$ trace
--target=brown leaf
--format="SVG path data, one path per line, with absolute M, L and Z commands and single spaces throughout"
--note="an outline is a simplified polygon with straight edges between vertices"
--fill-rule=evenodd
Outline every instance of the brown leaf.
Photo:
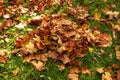
M 72 67 L 70 67 L 69 73 L 75 74 L 74 73 L 78 74 L 80 71 L 80 67 L 78 66 L 73 66 L 72 64 Z
M 120 46 L 118 44 L 115 48 L 116 52 L 116 57 L 119 61 L 120 59 L 120 50 L 119 52 Z
M 100 38 L 100 47 L 106 47 L 111 45 L 112 43 L 112 38 L 106 33 L 102 34 L 101 34 L 99 38 Z
M 109 15 L 109 19 L 111 19 L 116 18 L 117 20 L 119 13 L 118 11 L 111 12 L 113 11 L 109 11 L 105 13 L 107 14 L 105 15 Z
M 0 62 L 5 64 L 8 58 L 6 53 L 7 52 L 3 51 L 1 52 L 0 53 Z
M 45 48 L 41 43 L 37 42 L 34 43 L 34 44 L 36 48 L 40 49 L 38 50 L 43 50 Z
M 104 72 L 106 73 L 102 74 L 102 80 L 113 80 L 112 77 L 112 75 L 108 72 Z
M 82 30 L 84 30 L 88 29 L 89 25 L 87 24 L 83 24 L 81 27 Z
M 66 64 L 70 62 L 70 61 L 69 57 L 65 54 L 61 55 L 60 60 L 64 63 L 62 64 Z
M 104 73 L 104 70 L 101 68 L 96 68 L 96 71 L 101 74 L 102 73 Z
M 15 76 L 19 73 L 19 67 L 18 67 L 12 72 L 14 77 Z
M 25 56 L 23 62 L 30 62 L 30 61 L 35 59 L 35 58 L 34 54 L 32 54 L 28 56 Z
M 57 59 L 58 56 L 59 55 L 53 52 L 49 51 L 48 53 L 48 57 L 53 59 Z
M 6 29 L 10 28 L 11 27 L 13 23 L 12 24 L 12 20 L 8 19 L 10 20 L 5 20 L 3 24 L 3 28 Z
M 112 64 L 112 68 L 115 69 L 119 69 L 120 67 L 118 64 Z
M 117 71 L 117 80 L 120 80 L 120 71 Z
M 40 71 L 44 69 L 45 65 L 43 62 L 39 61 L 38 62 L 34 60 L 30 62 L 32 63 L 32 64 L 35 68 L 36 69 Z
M 79 75 L 77 74 L 70 74 L 72 73 L 68 74 L 68 78 L 71 80 L 78 80 L 79 79 Z
M 59 70 L 64 70 L 65 69 L 65 65 L 64 64 L 60 64 L 59 66 Z
M 82 67 L 81 71 L 82 71 L 83 74 L 90 74 L 91 73 L 88 67 Z

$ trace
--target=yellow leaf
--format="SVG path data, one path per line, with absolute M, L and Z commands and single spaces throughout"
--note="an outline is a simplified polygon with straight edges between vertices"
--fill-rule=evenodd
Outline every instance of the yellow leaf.
M 97 13 L 95 13 L 94 18 L 95 16 L 95 20 L 100 20 L 101 16 L 101 14 Z
M 89 47 L 89 52 L 92 53 L 94 49 L 91 47 Z
M 36 38 L 34 39 L 39 42 L 43 45 L 45 45 L 43 41 L 42 41 L 40 37 L 41 36 L 35 35 Z
M 17 75 L 19 71 L 19 67 L 18 67 L 12 72 L 14 77 L 15 76 Z
M 19 16 L 14 19 L 18 21 L 19 19 L 20 21 L 20 16 Z

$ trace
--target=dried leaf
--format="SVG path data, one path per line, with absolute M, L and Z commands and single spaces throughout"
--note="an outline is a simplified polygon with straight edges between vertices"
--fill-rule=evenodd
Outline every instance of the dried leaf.
M 68 74 L 68 78 L 71 80 L 79 80 L 79 75 L 77 74 L 70 74 L 72 73 Z
M 76 73 L 76 74 L 80 73 L 80 68 L 81 67 L 72 65 L 72 67 L 70 67 L 69 73 L 73 73 L 72 74 Z
M 10 28 L 11 27 L 13 23 L 12 24 L 12 20 L 8 19 L 10 20 L 5 20 L 3 24 L 3 28 L 6 29 Z
M 113 80 L 112 77 L 112 75 L 108 72 L 104 72 L 106 73 L 102 74 L 102 80 Z
M 101 74 L 105 72 L 104 71 L 102 68 L 97 68 L 96 71 Z
M 35 58 L 34 54 L 32 54 L 28 56 L 25 56 L 23 62 L 30 62 L 30 61 L 35 59 Z
M 19 67 L 18 67 L 12 72 L 14 77 L 15 76 L 19 73 Z
M 116 52 L 116 57 L 119 61 L 120 59 L 120 49 L 119 51 L 120 47 L 120 46 L 117 45 L 115 48 Z
M 63 64 L 61 64 L 57 67 L 59 67 L 59 70 L 64 70 L 65 69 L 65 65 Z
M 70 62 L 70 61 L 69 57 L 65 54 L 61 55 L 60 60 L 64 63 L 62 64 L 66 64 Z
M 117 71 L 117 80 L 120 80 L 120 71 Z
M 112 68 L 115 69 L 119 69 L 120 67 L 118 64 L 112 64 Z
M 32 64 L 35 68 L 36 69 L 40 71 L 44 69 L 45 65 L 43 62 L 39 61 L 38 62 L 34 60 L 30 62 L 32 63 Z
M 101 34 L 99 38 L 100 38 L 100 46 L 103 47 L 111 46 L 112 44 L 112 38 L 106 33 L 102 34 Z
M 53 59 L 57 59 L 58 56 L 59 55 L 53 52 L 49 51 L 48 53 L 48 57 Z
M 91 73 L 88 67 L 82 67 L 81 72 L 84 74 L 90 74 Z
M 97 13 L 95 13 L 94 18 L 95 16 L 95 20 L 100 20 L 101 16 L 101 14 Z
M 111 19 L 116 18 L 117 20 L 119 13 L 118 11 L 111 12 L 113 11 L 109 11 L 105 13 L 107 14 L 105 15 L 109 15 L 109 19 Z
M 0 62 L 5 64 L 8 58 L 6 52 L 7 51 L 0 51 Z

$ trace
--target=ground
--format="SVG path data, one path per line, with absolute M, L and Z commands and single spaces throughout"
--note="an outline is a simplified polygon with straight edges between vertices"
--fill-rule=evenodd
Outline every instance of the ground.
M 57 80 L 98 80 L 120 80 L 120 22 L 120 0 L 59 0 L 2 0 L 0 3 L 0 80 Z

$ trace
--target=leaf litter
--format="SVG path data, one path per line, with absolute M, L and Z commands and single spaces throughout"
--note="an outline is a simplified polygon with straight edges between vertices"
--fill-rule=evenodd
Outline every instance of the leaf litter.
M 10 29 L 12 27 L 18 28 L 20 30 L 24 29 L 27 25 L 28 26 L 36 27 L 36 29 L 28 31 L 27 35 L 20 35 L 15 36 L 15 40 L 14 45 L 15 43 L 15 49 L 10 53 L 13 54 L 17 54 L 22 57 L 23 57 L 23 63 L 26 62 L 31 63 L 36 70 L 40 71 L 44 70 L 47 62 L 49 58 L 54 60 L 55 61 L 61 61 L 61 63 L 59 66 L 59 70 L 63 70 L 65 69 L 67 65 L 69 65 L 69 69 L 68 78 L 71 80 L 79 80 L 79 73 L 85 74 L 92 75 L 92 71 L 89 68 L 89 66 L 83 66 L 85 67 L 80 66 L 85 62 L 81 62 L 76 60 L 78 58 L 82 58 L 86 57 L 88 51 L 91 53 L 95 52 L 94 51 L 93 47 L 96 46 L 102 50 L 103 48 L 110 47 L 112 46 L 114 38 L 118 37 L 118 32 L 120 31 L 119 27 L 119 12 L 117 11 L 110 11 L 104 10 L 105 14 L 105 15 L 109 17 L 107 19 L 103 18 L 101 14 L 97 12 L 96 11 L 94 15 L 89 14 L 88 9 L 90 7 L 83 7 L 79 5 L 72 7 L 73 5 L 73 0 L 47 0 L 45 1 L 41 0 L 35 1 L 37 0 L 32 0 L 28 1 L 27 6 L 28 4 L 29 8 L 22 5 L 23 1 L 24 0 L 19 0 L 15 1 L 13 0 L 9 2 L 10 5 L 6 8 L 5 8 L 3 3 L 0 2 L 0 16 L 4 19 L 3 23 L 0 23 L 0 32 L 2 32 L 6 29 Z M 104 34 L 101 30 L 100 31 L 98 26 L 94 26 L 94 27 L 95 28 L 91 29 L 89 24 L 88 23 L 89 20 L 94 20 L 99 21 L 102 25 L 102 22 L 107 24 L 110 26 L 113 36 L 104 31 Z M 115 76 L 117 77 L 113 76 L 110 71 L 107 71 L 102 68 L 96 68 L 96 71 L 101 74 L 102 74 L 102 80 L 119 80 L 120 73 L 118 70 Z M 44 14 L 45 9 L 50 7 L 54 5 L 54 6 L 57 5 L 62 6 L 66 5 L 70 6 L 66 8 L 64 13 L 60 11 L 56 13 L 48 14 Z M 8 58 L 5 52 L 0 52 L 0 62 L 4 63 L 5 64 Z M 120 61 L 120 56 L 119 45 L 115 47 L 116 55 L 116 59 Z M 13 71 L 13 75 L 15 76 L 20 73 L 19 72 L 20 69 L 18 67 Z M 30 16 L 28 19 L 22 20 L 19 15 L 25 15 Z M 113 69 L 119 69 L 120 65 L 114 64 L 112 66 Z M 117 20 L 116 24 L 111 21 L 111 20 L 115 18 Z M 67 16 L 70 15 L 77 21 L 74 21 Z M 112 8 L 115 8 L 117 6 L 111 5 Z M 41 13 L 41 15 L 39 15 L 35 12 Z M 12 20 L 12 17 L 16 17 L 14 18 Z

